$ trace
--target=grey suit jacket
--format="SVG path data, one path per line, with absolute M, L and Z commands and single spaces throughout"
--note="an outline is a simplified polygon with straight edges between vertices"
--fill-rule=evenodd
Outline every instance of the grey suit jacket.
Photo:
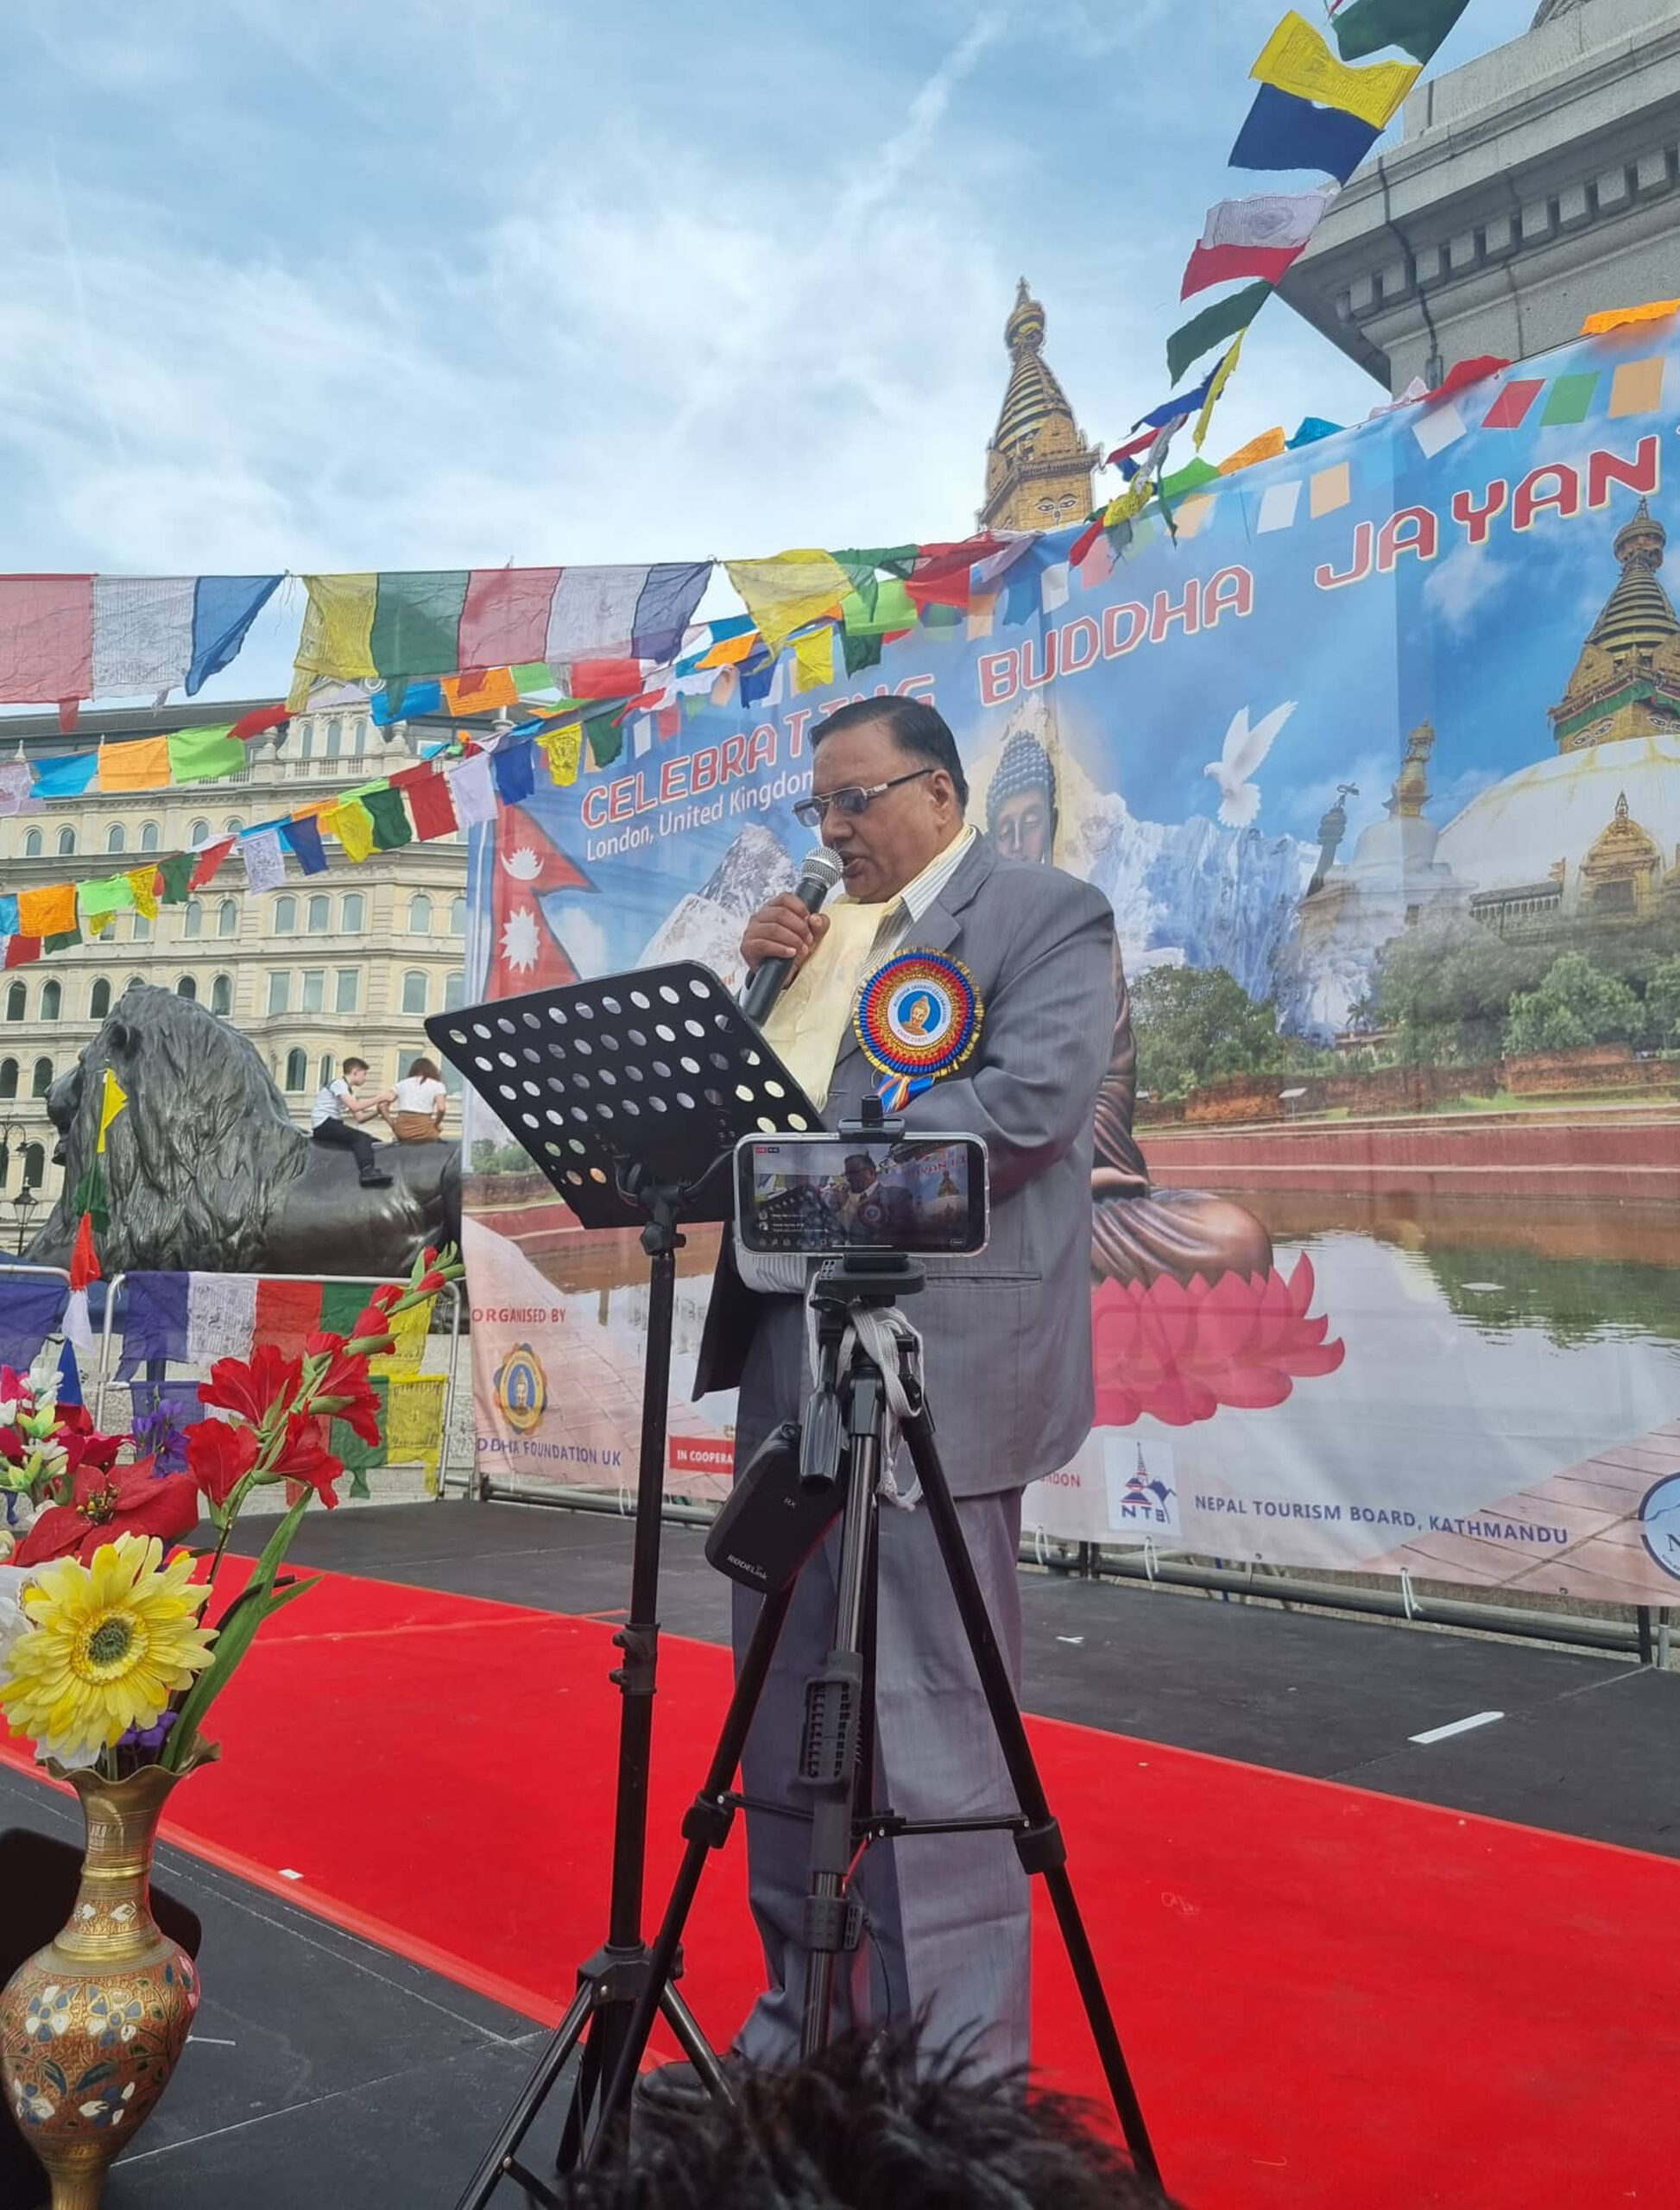
M 901 947 L 948 951 L 972 975 L 984 1011 L 976 1049 L 963 1069 L 912 1099 L 904 1116 L 909 1130 L 976 1134 L 988 1147 L 992 1210 L 989 1247 L 979 1257 L 929 1261 L 927 1288 L 903 1307 L 924 1338 L 927 1392 L 944 1468 L 955 1494 L 984 1494 L 1023 1485 L 1066 1464 L 1090 1430 L 1093 1410 L 1090 1307 L 1092 1122 L 1096 1096 L 1108 1061 L 1117 1014 L 1113 912 L 1100 893 L 1054 868 L 1002 860 L 980 838 Z M 803 1411 L 803 1312 L 797 1298 L 761 1297 L 741 1283 L 726 1237 L 703 1338 L 694 1395 L 745 1383 L 738 1425 L 743 1443 Z M 879 1077 L 850 1034 L 838 1055 L 824 1118 L 831 1127 L 855 1116 Z

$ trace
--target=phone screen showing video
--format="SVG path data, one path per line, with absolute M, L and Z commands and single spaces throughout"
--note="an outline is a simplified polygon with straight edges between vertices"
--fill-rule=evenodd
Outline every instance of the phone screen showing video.
M 985 1235 L 985 1162 L 983 1147 L 976 1140 L 943 1138 L 874 1147 L 849 1138 L 755 1141 L 742 1147 L 737 1226 L 748 1248 L 767 1253 L 818 1253 L 869 1249 L 913 1253 L 968 1253 L 983 1248 Z

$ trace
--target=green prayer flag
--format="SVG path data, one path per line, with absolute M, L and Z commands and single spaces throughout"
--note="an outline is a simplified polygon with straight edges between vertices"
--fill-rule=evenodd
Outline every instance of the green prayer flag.
M 880 635 L 855 633 L 849 628 L 843 628 L 840 639 L 847 675 L 852 675 L 862 670 L 878 666 L 881 658 L 882 640 Z
M 1171 334 L 1167 341 L 1167 367 L 1170 383 L 1177 384 L 1188 368 L 1214 347 L 1226 343 L 1247 328 L 1275 287 L 1260 280 L 1209 306 Z
M 1392 45 L 1398 46 L 1422 64 L 1431 59 L 1464 10 L 1468 0 L 1356 0 L 1333 19 L 1332 27 L 1342 60 L 1352 63 Z
M 597 767 L 605 767 L 617 760 L 622 749 L 623 741 L 622 727 L 610 712 L 586 718 L 584 727 L 591 759 Z
M 49 954 L 73 947 L 83 942 L 82 933 L 79 926 L 70 930 L 48 935 L 43 939 L 42 947 L 43 954 Z
M 376 1284 L 372 1281 L 329 1279 L 323 1282 L 319 1323 L 320 1330 L 348 1337 L 356 1320 L 369 1303 Z
M 375 849 L 382 850 L 395 849 L 414 841 L 413 827 L 401 791 L 388 786 L 365 792 L 361 799 L 372 821 Z
M 468 571 L 380 571 L 369 647 L 374 667 L 383 677 L 445 674 L 459 667 L 459 627 L 469 582 Z
M 78 1215 L 86 1214 L 96 1234 L 103 1236 L 109 1229 L 110 1217 L 104 1178 L 99 1157 L 96 1152 L 79 1183 L 73 1200 L 73 1207 Z
M 197 864 L 198 855 L 189 852 L 176 855 L 161 861 L 157 868 L 161 880 L 160 904 L 169 905 L 183 903 L 188 898 L 190 881 Z
M 510 676 L 522 696 L 529 692 L 545 691 L 557 687 L 550 668 L 546 662 L 532 662 L 515 665 L 510 668 Z
M 230 736 L 231 725 L 185 729 L 170 734 L 166 741 L 172 781 L 180 784 L 228 776 L 242 769 L 249 763 L 245 743 Z
M 132 885 L 126 875 L 117 876 L 84 882 L 79 886 L 77 900 L 79 914 L 91 918 L 129 909 L 135 904 Z
M 1561 375 L 1552 384 L 1541 420 L 1541 426 L 1576 426 L 1586 420 L 1599 379 L 1596 370 Z
M 1164 502 L 1169 500 L 1175 502 L 1203 485 L 1219 481 L 1221 472 L 1218 467 L 1198 456 L 1182 469 L 1163 477 L 1157 486 Z

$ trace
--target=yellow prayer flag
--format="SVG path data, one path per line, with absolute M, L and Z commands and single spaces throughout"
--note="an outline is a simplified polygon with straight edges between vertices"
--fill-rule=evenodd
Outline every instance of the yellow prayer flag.
M 1254 79 L 1304 99 L 1336 108 L 1380 129 L 1386 124 L 1422 71 L 1420 63 L 1388 61 L 1352 67 L 1333 54 L 1321 33 L 1292 9 L 1285 15 L 1269 39 L 1249 74 Z
M 834 629 L 831 624 L 794 641 L 797 675 L 796 690 L 800 692 L 830 686 L 834 680 Z
M 1286 449 L 1286 434 L 1281 426 L 1275 426 L 1256 435 L 1219 464 L 1221 475 L 1230 475 L 1255 464 L 1281 455 Z
M 1197 421 L 1193 435 L 1193 450 L 1200 453 L 1216 407 L 1238 363 L 1247 332 L 1246 328 L 1238 333 L 1209 381 L 1207 395 Z
M 167 787 L 172 780 L 167 737 L 163 736 L 119 743 L 103 742 L 99 748 L 97 767 L 97 787 L 102 791 L 135 792 Z
M 155 863 L 148 863 L 130 872 L 128 876 L 136 909 L 147 919 L 155 919 L 160 909 L 156 889 L 158 871 Z
M 373 678 L 377 672 L 371 655 L 371 638 L 377 598 L 378 575 L 372 572 L 310 576 L 304 577 L 308 596 L 295 661 L 294 680 L 287 703 L 294 712 L 303 710 L 314 680 Z
M 553 782 L 559 787 L 569 786 L 576 781 L 581 763 L 584 729 L 581 722 L 573 722 L 564 726 L 546 729 L 537 736 L 535 742 L 546 756 Z
M 127 1095 L 108 1066 L 104 1070 L 103 1097 L 96 1150 L 99 1153 L 104 1153 L 109 1130 L 115 1120 L 127 1107 L 129 1101 Z
M 336 837 L 352 862 L 358 863 L 365 860 L 375 846 L 372 818 L 358 799 L 349 796 L 318 816 L 319 825 Z
M 1649 302 L 1636 306 L 1612 309 L 1588 315 L 1581 325 L 1581 335 L 1585 336 L 1604 334 L 1622 326 L 1666 319 L 1680 312 L 1680 299 Z
M 43 938 L 68 931 L 77 927 L 77 903 L 75 885 L 68 883 L 18 891 L 19 933 L 26 937 Z
M 850 578 L 826 551 L 810 549 L 786 552 L 768 559 L 726 562 L 729 579 L 757 625 L 767 650 L 777 653 L 793 630 L 826 613 L 836 611 L 852 588 Z

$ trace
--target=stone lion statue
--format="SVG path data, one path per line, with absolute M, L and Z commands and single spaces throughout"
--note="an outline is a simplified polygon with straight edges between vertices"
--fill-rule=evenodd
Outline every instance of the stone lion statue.
M 388 1146 L 380 1156 L 395 1178 L 388 1188 L 363 1188 L 353 1154 L 315 1145 L 291 1122 L 280 1093 L 253 1045 L 224 1020 L 171 992 L 135 982 L 47 1099 L 65 1178 L 56 1206 L 26 1255 L 34 1263 L 67 1267 L 79 1216 L 75 1195 L 96 1146 L 105 1069 L 112 1070 L 129 1102 L 110 1129 L 104 1161 L 110 1226 L 99 1237 L 100 1262 L 107 1278 L 122 1270 L 238 1272 L 361 1278 L 405 1275 L 424 1247 L 460 1241 L 459 1146 L 444 1141 Z

